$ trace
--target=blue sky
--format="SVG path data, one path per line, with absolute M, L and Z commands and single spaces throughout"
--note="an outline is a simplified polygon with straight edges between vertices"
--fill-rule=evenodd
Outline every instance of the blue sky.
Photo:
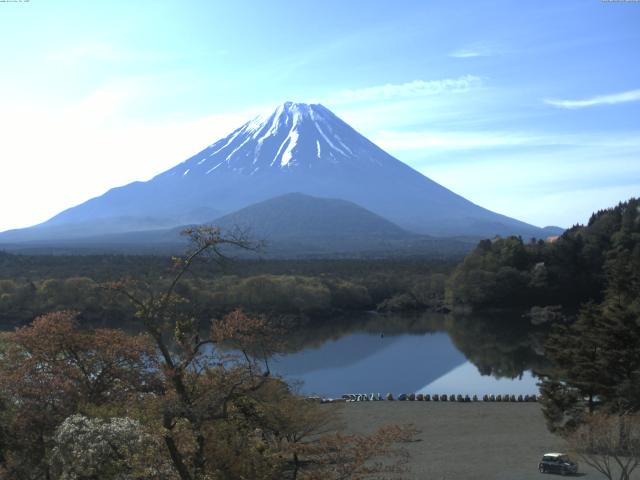
M 366 136 L 412 167 L 482 206 L 539 225 L 584 223 L 591 212 L 640 193 L 640 3 L 586 0 L 540 1 L 342 1 L 304 2 L 282 1 L 114 1 L 106 2 L 33 0 L 0 4 L 0 157 L 3 169 L 0 178 L 0 230 L 33 224 L 117 185 L 147 179 L 181 161 L 256 115 L 286 100 L 323 103 Z

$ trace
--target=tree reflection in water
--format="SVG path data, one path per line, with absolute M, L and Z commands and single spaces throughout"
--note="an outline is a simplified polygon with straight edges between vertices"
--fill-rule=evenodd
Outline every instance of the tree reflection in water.
M 310 321 L 288 329 L 283 354 L 273 359 L 275 371 L 290 378 L 298 378 L 306 383 L 305 391 L 335 395 L 360 388 L 366 391 L 416 391 L 461 366 L 468 360 L 476 366 L 479 374 L 512 379 L 520 378 L 524 372 L 544 366 L 541 347 L 545 332 L 543 328 L 531 326 L 527 319 L 515 314 L 504 313 L 481 316 L 477 315 L 424 313 L 411 315 L 388 315 L 370 314 Z M 528 379 L 529 389 L 533 382 Z

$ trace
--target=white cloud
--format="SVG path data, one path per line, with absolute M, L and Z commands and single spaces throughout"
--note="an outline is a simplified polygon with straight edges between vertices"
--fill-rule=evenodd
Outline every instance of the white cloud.
M 640 101 L 640 89 L 628 91 L 612 94 L 597 96 L 591 98 L 579 100 L 569 100 L 547 99 L 546 98 L 545 103 L 559 108 L 572 109 L 603 105 L 608 105 L 638 101 Z
M 461 48 L 449 53 L 448 57 L 457 58 L 465 58 L 482 57 L 486 57 L 495 55 L 498 50 L 494 46 L 490 46 L 486 44 L 478 43 Z
M 488 53 L 477 49 L 461 49 L 450 53 L 449 56 L 455 58 L 470 58 L 477 57 L 488 56 Z
M 405 131 L 401 132 L 385 131 L 378 131 L 373 138 L 374 142 L 384 149 L 395 150 L 417 150 L 421 149 L 456 150 L 534 145 L 538 145 L 544 141 L 542 137 L 508 132 L 455 132 L 423 131 L 417 132 Z
M 420 150 L 427 152 L 435 150 L 446 150 L 450 151 L 507 147 L 559 147 L 568 146 L 640 149 L 640 132 L 631 132 L 616 134 L 595 134 L 583 135 L 565 134 L 561 135 L 502 131 L 405 131 L 390 131 L 380 130 L 372 135 L 372 140 L 382 148 L 395 151 Z
M 626 149 L 637 151 L 640 147 L 640 132 L 631 131 L 614 134 L 608 134 L 596 133 L 587 135 L 530 133 L 514 131 L 439 131 L 435 130 L 415 131 L 397 131 L 377 130 L 371 136 L 372 141 L 382 148 L 394 151 L 407 151 L 426 152 L 437 150 L 457 151 L 507 147 L 588 147 Z
M 328 96 L 323 101 L 332 104 L 339 104 L 355 102 L 378 101 L 391 99 L 420 97 L 437 95 L 449 92 L 466 92 L 481 85 L 482 78 L 472 75 L 465 75 L 460 77 L 435 80 L 415 80 L 410 82 L 399 84 L 388 84 L 355 89 L 344 90 Z
M 485 55 L 481 52 L 476 50 L 465 49 L 461 49 L 450 53 L 449 55 L 450 57 L 459 58 L 471 58 L 475 57 L 484 56 Z

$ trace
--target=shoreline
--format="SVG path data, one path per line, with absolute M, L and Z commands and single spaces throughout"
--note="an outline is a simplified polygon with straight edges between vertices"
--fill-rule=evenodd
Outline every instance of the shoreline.
M 491 394 L 475 395 L 463 394 L 442 394 L 404 393 L 400 394 L 395 398 L 391 392 L 385 395 L 372 393 L 370 394 L 344 394 L 337 398 L 327 398 L 316 396 L 307 396 L 306 399 L 312 401 L 318 401 L 321 403 L 383 402 L 381 401 L 392 402 L 413 402 L 472 403 L 530 403 L 539 401 L 539 395 Z

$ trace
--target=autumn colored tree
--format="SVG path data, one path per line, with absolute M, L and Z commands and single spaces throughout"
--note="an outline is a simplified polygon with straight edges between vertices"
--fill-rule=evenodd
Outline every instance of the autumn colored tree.
M 2 334 L 3 351 L 0 357 L 0 390 L 3 394 L 5 407 L 11 413 L 5 416 L 4 430 L 7 438 L 4 455 L 5 465 L 13 478 L 32 478 L 32 472 L 38 472 L 44 478 L 50 478 L 48 461 L 53 432 L 69 415 L 96 407 L 121 404 L 143 392 L 153 392 L 158 386 L 154 350 L 145 336 L 129 336 L 120 330 L 100 329 L 91 332 L 76 329 L 74 312 L 59 312 L 46 315 L 35 320 L 32 325 L 18 329 L 14 332 Z
M 233 331 L 234 327 L 227 324 L 241 325 L 239 314 L 217 325 L 210 338 L 200 339 L 200 322 L 183 307 L 184 299 L 175 292 L 180 281 L 199 258 L 210 255 L 219 260 L 224 259 L 223 248 L 228 247 L 251 249 L 253 245 L 242 235 L 223 236 L 220 230 L 215 228 L 201 228 L 184 231 L 192 241 L 193 248 L 185 258 L 174 257 L 175 275 L 166 289 L 158 295 L 153 290 L 124 282 L 111 285 L 112 289 L 125 295 L 138 309 L 136 313 L 157 349 L 166 391 L 156 399 L 156 407 L 161 417 L 158 428 L 162 430 L 165 444 L 175 469 L 181 480 L 197 480 L 205 478 L 207 470 L 215 467 L 207 464 L 206 452 L 209 426 L 219 420 L 228 419 L 233 413 L 233 402 L 252 392 L 259 390 L 266 380 L 255 360 L 244 350 L 246 363 L 231 355 L 220 355 L 217 349 L 211 348 L 215 343 L 229 338 L 228 332 Z

